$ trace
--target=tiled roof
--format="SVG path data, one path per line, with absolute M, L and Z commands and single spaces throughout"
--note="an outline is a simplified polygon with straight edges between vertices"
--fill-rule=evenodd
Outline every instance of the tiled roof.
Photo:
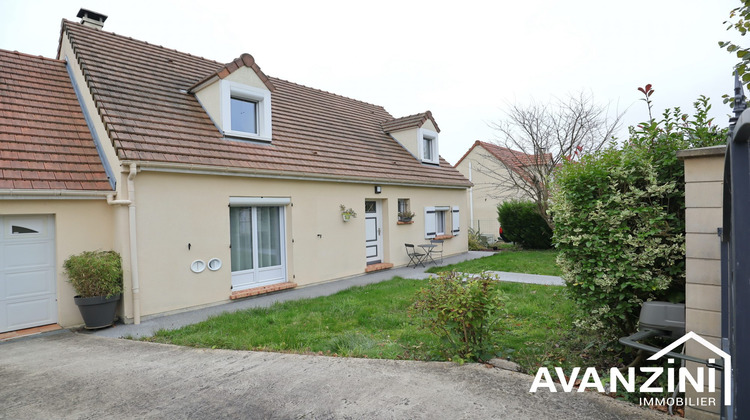
M 194 96 L 186 91 L 231 66 L 84 26 L 63 20 L 63 28 L 68 34 L 103 121 L 121 160 L 130 161 L 228 168 L 251 171 L 255 173 L 314 177 L 332 177 L 351 180 L 429 185 L 470 186 L 470 182 L 442 158 L 439 166 L 422 164 L 382 130 L 381 123 L 394 118 L 381 107 L 271 77 L 267 78 L 274 88 L 272 95 L 272 143 L 268 145 L 224 139 Z
M 188 91 L 192 91 L 204 83 L 214 78 L 223 79 L 242 67 L 246 67 L 250 68 L 254 71 L 269 90 L 272 91 L 275 89 L 269 79 L 261 70 L 251 55 L 245 53 L 238 58 L 227 64 L 214 73 L 209 75 L 204 79 L 192 86 Z
M 429 119 L 434 125 L 437 131 L 440 132 L 439 128 L 430 111 L 426 111 L 426 112 L 409 116 L 388 120 L 382 123 L 382 127 L 385 132 L 393 132 L 401 130 L 420 127 Z
M 484 142 L 477 140 L 472 146 L 461 158 L 456 164 L 457 167 L 478 145 L 482 147 L 507 167 L 525 178 L 527 176 L 527 172 L 521 170 L 523 167 L 535 165 L 538 160 L 537 156 L 532 154 L 528 154 L 497 145 L 492 143 Z M 552 155 L 548 153 L 543 155 L 548 161 L 552 161 Z
M 0 190 L 49 190 L 112 191 L 67 72 L 65 62 L 8 51 L 0 50 Z

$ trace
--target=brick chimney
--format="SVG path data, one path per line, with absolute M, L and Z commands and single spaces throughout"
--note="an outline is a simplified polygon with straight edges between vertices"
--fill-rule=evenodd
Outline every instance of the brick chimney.
M 97 29 L 102 29 L 107 16 L 102 14 L 85 9 L 81 8 L 76 16 L 81 19 L 81 23 L 85 26 L 91 27 Z

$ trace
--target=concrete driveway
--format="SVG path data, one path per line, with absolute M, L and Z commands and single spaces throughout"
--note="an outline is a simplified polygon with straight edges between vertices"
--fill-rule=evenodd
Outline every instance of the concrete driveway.
M 413 418 L 436 419 L 665 419 L 664 415 L 589 392 L 578 394 L 541 392 L 534 394 L 528 392 L 532 380 L 530 376 L 475 364 L 460 366 L 450 363 L 356 359 L 257 352 L 197 349 L 86 335 L 66 331 L 30 338 L 11 340 L 0 344 L 0 418 L 27 419 L 78 418 L 83 419 L 117 418 L 202 419 L 238 418 L 259 419 L 322 419 L 335 418 L 370 419 Z

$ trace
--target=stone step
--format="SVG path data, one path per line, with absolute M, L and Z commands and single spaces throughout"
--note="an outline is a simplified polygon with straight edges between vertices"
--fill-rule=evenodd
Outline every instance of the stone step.
M 281 283 L 254 288 L 237 291 L 233 291 L 230 296 L 231 301 L 232 300 L 250 297 L 279 291 L 294 288 L 298 285 L 296 283 L 288 282 Z
M 378 264 L 373 264 L 367 265 L 365 272 L 368 273 L 385 270 L 391 268 L 395 265 L 391 263 L 376 263 Z

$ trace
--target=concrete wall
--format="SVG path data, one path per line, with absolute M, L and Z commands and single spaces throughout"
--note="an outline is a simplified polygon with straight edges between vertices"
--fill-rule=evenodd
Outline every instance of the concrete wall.
M 107 250 L 114 250 L 114 231 L 112 227 L 114 215 L 113 208 L 107 205 L 105 198 L 100 199 L 54 200 L 35 199 L 19 200 L 0 200 L 0 215 L 50 215 L 54 216 L 55 236 L 55 256 L 58 323 L 64 327 L 76 326 L 84 323 L 73 300 L 75 293 L 72 287 L 68 282 L 63 270 L 63 262 L 70 256 L 84 251 Z
M 724 158 L 725 146 L 688 150 L 679 152 L 678 156 L 684 160 L 685 169 L 686 207 L 686 330 L 695 332 L 721 349 L 721 292 L 720 239 L 716 231 L 722 224 L 722 199 Z M 721 396 L 721 381 L 718 372 L 715 381 L 719 389 L 713 393 L 696 393 L 689 385 L 686 397 L 695 399 L 708 396 L 715 398 L 716 406 L 687 407 L 685 417 L 689 419 L 719 419 Z M 691 341 L 687 345 L 687 354 L 705 359 L 717 356 L 698 343 Z M 686 365 L 694 372 L 698 365 L 689 361 Z
M 417 139 L 419 131 L 418 128 L 409 129 L 391 132 L 390 135 L 397 141 L 415 157 L 415 159 L 421 159 L 419 152 L 419 147 Z
M 501 185 L 503 178 L 507 178 L 507 167 L 481 146 L 477 146 L 464 158 L 456 168 L 467 178 L 471 180 L 474 186 L 471 190 L 471 201 L 473 208 L 473 215 L 470 226 L 482 234 L 497 236 L 500 225 L 497 219 L 497 206 L 507 200 L 521 198 L 521 194 L 507 181 L 507 186 Z
M 422 140 L 419 135 L 419 128 L 412 128 L 391 132 L 390 135 L 396 140 L 416 158 L 416 159 L 421 160 L 420 148 Z M 436 132 L 438 131 L 431 120 L 427 119 L 420 128 Z M 440 147 L 440 139 L 438 133 L 438 154 Z
M 383 208 L 383 262 L 401 266 L 408 262 L 403 243 L 425 244 L 424 206 L 459 206 L 462 229 L 459 235 L 445 241 L 445 256 L 468 251 L 466 228 L 468 221 L 467 189 L 424 188 L 382 185 L 382 194 L 374 194 L 374 185 L 350 183 L 271 179 L 171 173 L 150 171 L 146 167 L 135 179 L 141 314 L 145 316 L 227 301 L 231 293 L 230 229 L 228 204 L 230 197 L 289 197 L 292 204 L 285 207 L 287 280 L 302 286 L 364 273 L 367 266 L 365 251 L 365 200 L 380 200 Z M 198 274 L 190 271 L 190 262 L 199 259 L 206 261 L 212 258 L 222 259 L 223 267 L 217 271 L 206 270 Z M 398 199 L 409 199 L 411 209 L 416 215 L 412 224 L 398 224 Z M 348 222 L 343 222 L 339 208 L 341 204 L 354 209 L 359 215 Z M 126 317 L 132 317 L 132 296 L 126 293 Z

